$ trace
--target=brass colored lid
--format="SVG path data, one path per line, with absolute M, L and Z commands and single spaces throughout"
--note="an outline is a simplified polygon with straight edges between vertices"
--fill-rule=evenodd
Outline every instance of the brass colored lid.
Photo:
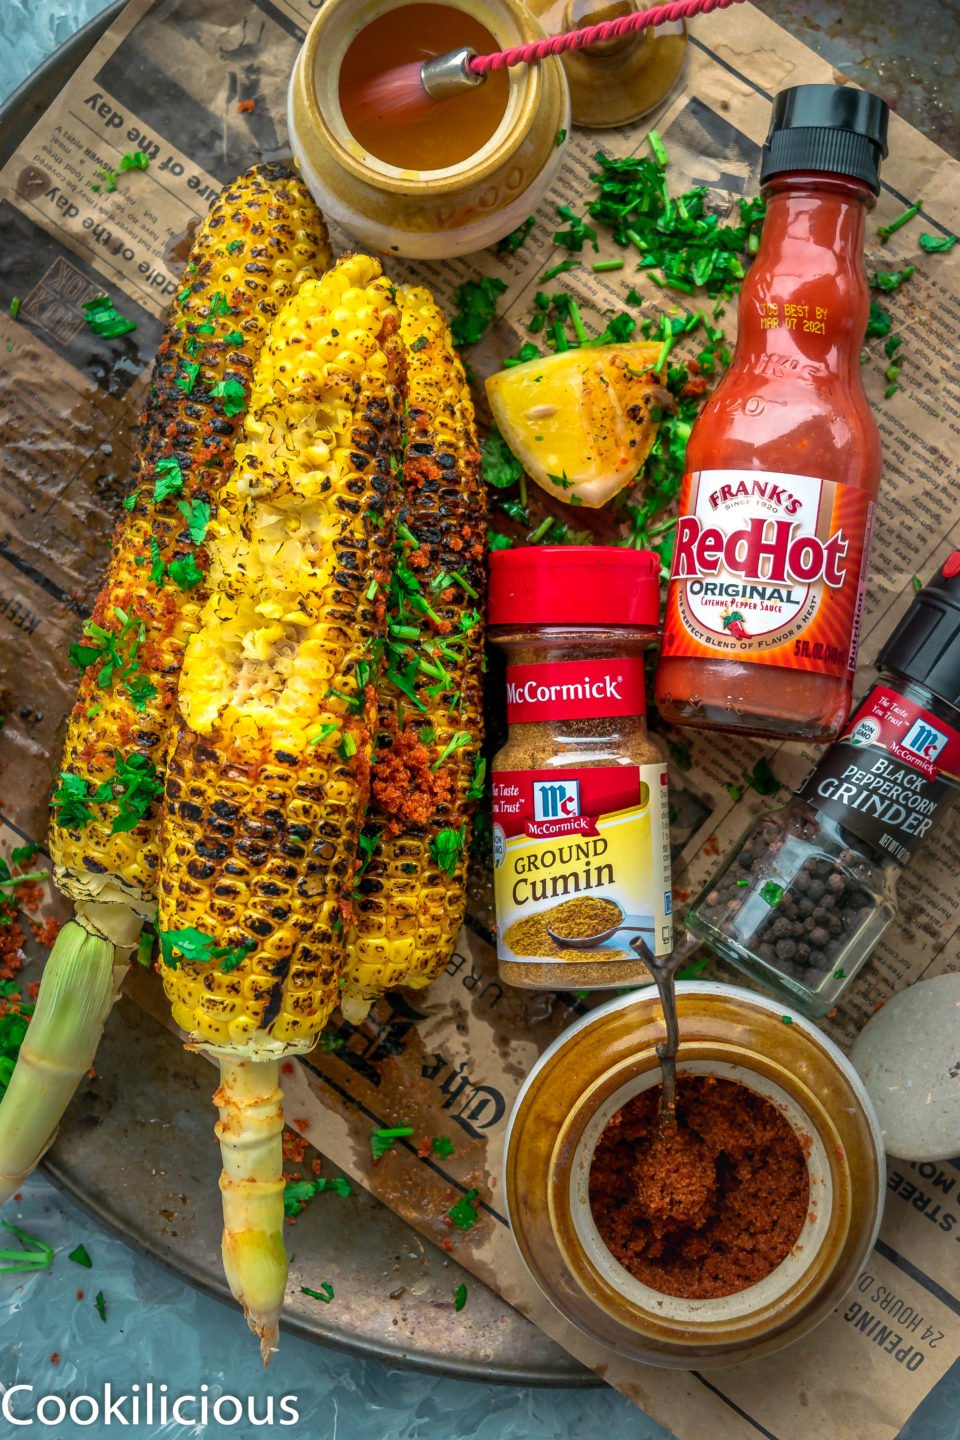
M 571 97 L 573 123 L 585 128 L 611 128 L 630 123 L 660 106 L 678 82 L 687 46 L 686 27 L 681 21 L 580 50 L 568 51 L 559 57 L 567 76 Z M 619 18 L 639 9 L 634 0 L 527 0 L 527 9 L 538 18 L 546 33 L 552 35 Z

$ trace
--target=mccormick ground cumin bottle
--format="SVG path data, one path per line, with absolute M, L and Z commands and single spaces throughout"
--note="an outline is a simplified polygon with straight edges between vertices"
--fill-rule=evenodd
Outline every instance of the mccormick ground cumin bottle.
M 759 177 L 767 207 L 760 249 L 740 292 L 737 345 L 731 366 L 695 422 L 689 444 L 655 694 L 660 714 L 675 724 L 826 742 L 835 738 L 849 710 L 874 503 L 882 462 L 877 428 L 861 383 L 860 358 L 870 300 L 863 257 L 864 221 L 879 189 L 879 164 L 886 151 L 887 107 L 879 98 L 854 88 L 808 84 L 778 94 Z
M 690 910 L 686 924 L 727 960 L 812 1016 L 822 1016 L 835 1004 L 869 956 L 896 910 L 897 878 L 940 825 L 960 786 L 960 551 L 955 551 L 930 583 L 918 594 L 878 657 L 879 678 L 788 806 L 758 819 Z
M 656 954 L 670 953 L 672 942 L 667 773 L 661 746 L 647 735 L 643 657 L 659 637 L 659 558 L 652 553 L 603 547 L 515 548 L 490 555 L 489 627 L 492 641 L 506 651 L 508 739 L 492 763 L 494 870 L 500 976 L 510 984 L 531 988 L 602 988 L 646 981 L 650 973 L 628 944 L 639 933 Z

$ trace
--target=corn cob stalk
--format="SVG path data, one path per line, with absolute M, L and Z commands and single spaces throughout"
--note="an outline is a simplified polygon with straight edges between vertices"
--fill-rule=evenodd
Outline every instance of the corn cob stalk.
M 388 661 L 378 681 L 378 730 L 371 803 L 363 833 L 342 1003 L 344 1017 L 358 1024 L 375 996 L 400 983 L 420 988 L 436 977 L 449 962 L 464 915 L 471 822 L 481 787 L 483 608 L 486 522 L 473 408 L 462 367 L 442 313 L 427 289 L 401 290 L 401 335 L 407 355 L 408 385 L 402 501 L 393 581 L 388 602 Z
M 172 305 L 157 356 L 133 467 L 133 484 L 114 534 L 112 554 L 91 621 L 71 655 L 84 671 L 68 724 L 60 782 L 55 794 L 49 844 L 59 888 L 77 903 L 77 924 L 62 929 L 45 970 L 36 1014 L 0 1111 L 0 1202 L 19 1186 L 53 1138 L 59 1118 L 90 1064 L 140 925 L 153 908 L 160 792 L 181 659 L 187 635 L 195 628 L 205 587 L 206 555 L 202 542 L 207 517 L 233 461 L 234 435 L 245 407 L 248 376 L 273 315 L 304 277 L 322 272 L 330 258 L 323 222 L 303 185 L 284 167 L 270 164 L 245 174 L 224 192 L 199 230 L 178 296 Z
M 230 1283 L 260 1341 L 265 1363 L 274 1347 L 285 1282 L 278 1060 L 311 1048 L 337 1000 L 344 945 L 344 909 L 368 793 L 376 705 L 371 676 L 384 631 L 384 604 L 399 487 L 390 468 L 398 443 L 402 356 L 393 288 L 370 257 L 348 255 L 318 282 L 308 282 L 277 317 L 255 374 L 244 440 L 211 529 L 211 593 L 186 653 L 178 696 L 184 722 L 170 759 L 162 824 L 159 912 L 163 980 L 177 1024 L 221 1065 L 219 1136 L 223 1147 L 224 1265 Z

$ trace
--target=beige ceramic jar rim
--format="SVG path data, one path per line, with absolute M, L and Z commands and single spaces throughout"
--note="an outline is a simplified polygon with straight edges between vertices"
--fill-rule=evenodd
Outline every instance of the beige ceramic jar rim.
M 601 1239 L 589 1206 L 589 1172 L 596 1143 L 610 1118 L 633 1096 L 660 1082 L 655 1047 L 664 1034 L 659 1002 L 654 991 L 627 994 L 594 1010 L 561 1035 L 538 1061 L 518 1096 L 508 1125 L 505 1166 L 507 1210 L 521 1255 L 541 1290 L 565 1317 L 596 1340 L 634 1359 L 678 1369 L 730 1364 L 778 1349 L 803 1335 L 827 1316 L 853 1283 L 878 1233 L 884 1193 L 883 1148 L 879 1125 L 863 1085 L 842 1052 L 810 1022 L 774 1001 L 735 986 L 683 981 L 677 986 L 681 1036 L 678 1074 L 710 1074 L 734 1080 L 765 1096 L 782 1112 L 802 1142 L 811 1186 L 807 1221 L 787 1258 L 761 1282 L 728 1296 L 698 1301 L 668 1296 L 639 1282 L 618 1264 Z
M 472 188 L 495 175 L 525 141 L 543 98 L 543 79 L 540 66 L 524 66 L 511 70 L 507 103 L 502 120 L 486 143 L 465 161 L 446 168 L 424 171 L 394 167 L 366 151 L 348 130 L 339 104 L 339 75 L 342 58 L 353 39 L 375 19 L 412 2 L 408 0 L 328 0 L 312 23 L 291 79 L 291 112 L 296 118 L 296 133 L 308 160 L 315 146 L 323 147 L 358 183 L 369 184 L 373 177 L 384 192 L 428 198 L 451 195 Z M 444 5 L 467 13 L 494 33 L 500 49 L 543 38 L 543 32 L 519 0 L 441 0 Z

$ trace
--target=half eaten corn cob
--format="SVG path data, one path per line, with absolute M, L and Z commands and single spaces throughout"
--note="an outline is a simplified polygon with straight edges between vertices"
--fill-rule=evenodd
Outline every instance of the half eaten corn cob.
M 467 865 L 472 818 L 482 787 L 482 681 L 486 522 L 473 408 L 461 363 L 442 314 L 427 289 L 413 288 L 400 291 L 401 333 L 407 355 L 408 385 L 402 500 L 393 579 L 388 601 L 389 634 L 386 661 L 378 682 L 378 730 L 371 803 L 363 833 L 342 1005 L 345 1018 L 358 1023 L 375 997 L 395 985 L 425 986 L 448 964 L 465 913 Z
M 131 491 L 114 534 L 112 554 L 91 621 L 70 655 L 84 672 L 68 726 L 49 839 L 58 887 L 76 902 L 77 919 L 63 928 L 46 966 L 37 1009 L 0 1111 L 0 1201 L 18 1187 L 49 1143 L 78 1082 L 89 1067 L 125 968 L 123 951 L 134 945 L 143 918 L 152 910 L 156 871 L 159 800 L 181 659 L 187 637 L 196 626 L 206 582 L 205 532 L 217 493 L 233 462 L 234 435 L 246 406 L 248 378 L 272 317 L 305 277 L 321 273 L 330 260 L 325 227 L 303 184 L 286 167 L 270 164 L 243 175 L 221 195 L 200 227 L 159 348 L 137 446 Z
M 397 452 L 403 361 L 393 289 L 376 261 L 362 255 L 343 258 L 322 280 L 305 284 L 274 323 L 255 374 L 243 441 L 211 528 L 211 592 L 185 657 L 178 696 L 184 722 L 170 759 L 162 825 L 159 915 L 163 981 L 178 1025 L 221 1064 L 220 1115 L 225 1271 L 267 1358 L 275 1344 L 285 1282 L 279 1059 L 310 1049 L 337 999 L 344 946 L 344 906 L 351 890 L 359 832 L 367 802 L 376 708 L 372 677 L 385 626 L 385 603 L 399 486 L 390 465 Z

